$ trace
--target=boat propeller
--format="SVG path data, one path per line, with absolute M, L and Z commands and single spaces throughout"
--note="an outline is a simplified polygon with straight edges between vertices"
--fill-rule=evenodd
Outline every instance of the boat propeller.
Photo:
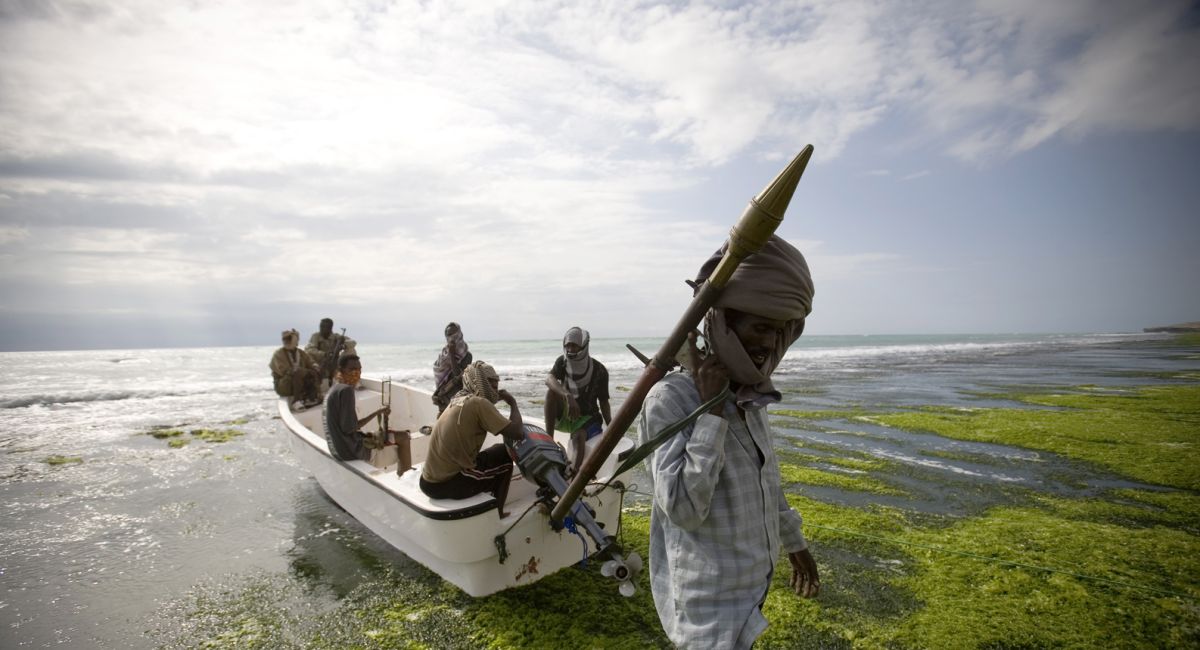
M 632 552 L 622 560 L 618 554 L 615 558 L 604 562 L 601 566 L 601 574 L 605 577 L 611 577 L 616 579 L 620 582 L 619 591 L 622 596 L 631 597 L 636 593 L 636 580 L 643 567 L 642 557 L 636 552 Z

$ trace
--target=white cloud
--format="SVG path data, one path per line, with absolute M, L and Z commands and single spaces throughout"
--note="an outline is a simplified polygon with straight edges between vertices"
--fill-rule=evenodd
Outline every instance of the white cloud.
M 25 241 L 29 237 L 29 233 L 28 229 L 24 227 L 0 226 L 0 245 L 21 242 Z
M 905 48 L 912 69 L 910 85 L 903 93 L 925 111 L 925 121 L 947 135 L 949 153 L 965 160 L 981 161 L 1025 151 L 1061 134 L 1080 136 L 1096 131 L 1195 130 L 1200 127 L 1200 82 L 1194 72 L 1200 65 L 1200 41 L 1195 27 L 1188 24 L 1189 3 L 1180 1 L 1115 3 L 1093 0 L 1066 2 L 1001 2 L 988 0 L 969 8 L 960 8 L 915 30 Z
M 503 296 L 570 305 L 581 294 L 614 295 L 658 308 L 676 297 L 681 268 L 689 270 L 725 236 L 731 216 L 709 203 L 725 175 L 737 179 L 751 163 L 786 160 L 802 143 L 813 142 L 825 163 L 898 114 L 921 126 L 898 137 L 973 162 L 1008 156 L 1065 134 L 1078 136 L 1102 129 L 1196 129 L 1198 97 L 1196 32 L 1182 27 L 1185 3 L 998 2 L 885 5 L 867 1 L 723 2 L 340 2 L 175 3 L 128 1 L 7 5 L 0 24 L 0 264 L 11 295 L 22 280 L 107 288 L 109 300 L 143 301 L 141 309 L 158 309 L 154 291 L 193 313 L 202 303 L 279 296 L 307 305 L 380 301 L 445 308 L 465 296 L 503 311 Z M 899 254 L 849 251 L 817 259 L 833 274 L 872 273 Z M 901 175 L 882 161 L 855 168 L 912 181 L 929 170 Z M 518 329 L 524 316 L 505 313 L 493 318 L 497 328 Z M 726 191 L 749 198 L 768 178 Z M 688 209 L 673 208 L 674 199 L 695 197 Z

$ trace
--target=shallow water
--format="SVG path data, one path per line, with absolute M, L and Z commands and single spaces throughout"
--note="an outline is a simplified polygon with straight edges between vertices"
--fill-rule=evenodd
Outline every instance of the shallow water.
M 259 348 L 18 353 L 0 354 L 0 503 L 6 524 L 0 532 L 0 647 L 139 647 L 185 645 L 202 621 L 182 618 L 206 597 L 253 583 L 261 603 L 299 627 L 286 634 L 299 635 L 305 619 L 334 608 L 349 595 L 402 583 L 436 589 L 441 581 L 371 534 L 331 502 L 291 456 L 280 430 L 266 365 L 272 349 Z M 1013 404 L 980 394 L 1084 385 L 1102 388 L 1161 383 L 1173 372 L 1196 372 L 1200 365 L 1156 335 L 1060 335 L 1052 336 L 876 337 L 816 337 L 801 339 L 775 376 L 786 407 L 801 410 L 892 409 L 923 405 L 970 407 Z M 896 468 L 887 478 L 910 497 L 869 495 L 828 488 L 805 488 L 805 494 L 838 503 L 880 503 L 950 515 L 970 514 L 993 504 L 1019 501 L 1034 493 L 1088 495 L 1133 483 L 1046 453 L 902 432 L 857 421 L 830 420 L 806 429 L 779 416 L 783 442 L 815 455 L 885 459 Z M 475 357 L 493 362 L 525 411 L 540 416 L 542 381 L 559 349 L 555 340 L 474 344 Z M 426 385 L 437 346 L 360 346 L 366 374 Z M 621 341 L 595 340 L 591 353 L 609 367 L 615 411 L 640 367 Z M 164 427 L 236 429 L 245 434 L 224 443 L 207 443 L 183 434 L 191 442 L 178 450 L 145 433 Z M 44 462 L 55 454 L 82 460 L 58 465 Z M 647 354 L 656 348 L 654 340 L 633 342 Z

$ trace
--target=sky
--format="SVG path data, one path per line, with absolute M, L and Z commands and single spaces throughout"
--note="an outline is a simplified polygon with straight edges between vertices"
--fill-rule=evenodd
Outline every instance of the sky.
M 746 206 L 806 143 L 816 150 L 778 233 L 805 253 L 817 287 L 809 335 L 1136 331 L 1200 317 L 1200 8 L 1190 3 L 1085 0 L 658 2 L 389 2 L 384 0 L 118 1 L 0 0 L 0 351 L 278 344 L 281 330 L 296 327 L 306 338 L 326 315 L 361 343 L 438 342 L 445 322 L 460 321 L 468 340 L 554 339 L 576 324 L 598 337 L 664 336 L 691 299 L 686 280 L 721 243 Z

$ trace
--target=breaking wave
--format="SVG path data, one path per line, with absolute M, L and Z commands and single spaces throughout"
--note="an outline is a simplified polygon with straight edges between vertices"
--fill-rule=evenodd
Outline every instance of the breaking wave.
M 149 399 L 161 397 L 183 396 L 184 392 L 107 390 L 90 392 L 59 394 L 38 394 L 6 399 L 0 399 L 0 409 L 13 409 L 34 406 L 48 406 L 77 403 L 116 401 L 131 399 Z

